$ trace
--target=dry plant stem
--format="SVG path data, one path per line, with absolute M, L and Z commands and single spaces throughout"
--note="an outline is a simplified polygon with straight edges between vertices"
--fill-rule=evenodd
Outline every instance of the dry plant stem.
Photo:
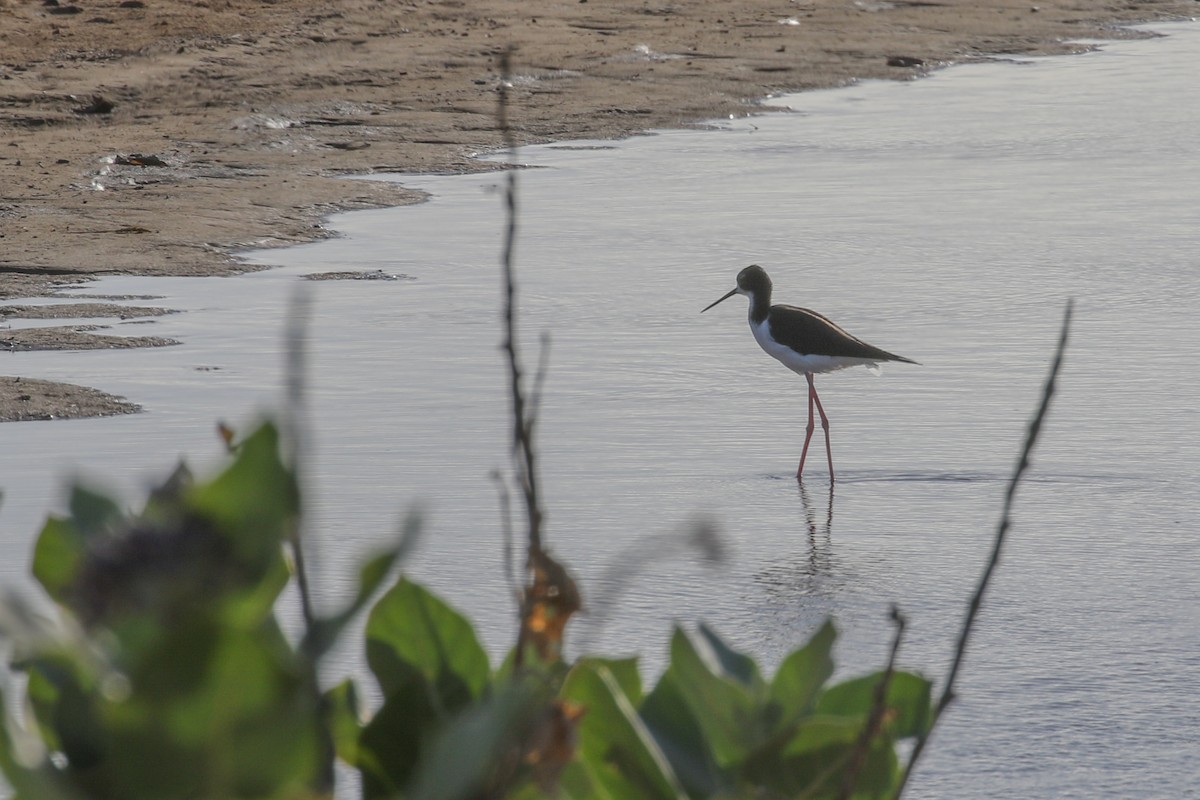
M 527 648 L 531 643 L 530 618 L 534 608 L 536 587 L 546 576 L 547 559 L 542 548 L 541 537 L 542 516 L 533 431 L 537 413 L 527 405 L 523 387 L 523 375 L 518 351 L 515 302 L 514 252 L 517 229 L 516 143 L 508 117 L 511 85 L 513 47 L 508 47 L 501 56 L 498 96 L 497 123 L 508 153 L 509 163 L 506 173 L 505 192 L 506 223 L 502 251 L 505 330 L 503 348 L 508 358 L 513 421 L 512 455 L 526 511 L 528 531 L 526 572 L 529 583 L 523 585 L 519 603 L 519 630 L 514 664 L 518 668 L 523 666 Z M 544 358 L 535 380 L 535 399 L 545 373 Z
M 942 693 L 934 709 L 930 725 L 924 734 L 917 740 L 894 798 L 900 797 L 933 731 L 945 710 L 955 699 L 954 688 L 967 648 L 968 643 L 985 594 L 998 563 L 1011 523 L 1011 513 L 1016 491 L 1023 476 L 1030 465 L 1030 456 L 1039 436 L 1056 388 L 1056 382 L 1061 368 L 1068 339 L 1074 301 L 1068 301 L 1065 311 L 1056 353 L 1044 387 L 1039 407 L 1031 420 L 1019 460 L 1007 487 L 990 558 L 971 598 L 958 640 L 952 664 Z
M 550 336 L 549 332 L 542 332 L 540 339 L 539 362 L 534 379 L 528 406 L 528 415 L 531 420 L 536 420 L 540 415 L 544 387 L 549 365 L 550 347 Z
M 522 386 L 523 377 L 517 350 L 515 310 L 515 287 L 513 259 L 517 229 L 517 201 L 515 163 L 516 143 L 508 116 L 512 72 L 511 63 L 513 49 L 509 47 L 501 56 L 501 79 L 498 92 L 498 123 L 510 160 L 506 174 L 505 193 L 506 223 L 502 253 L 505 300 L 505 338 L 503 347 L 508 357 L 513 418 L 513 448 L 519 480 L 528 516 L 530 550 L 541 549 L 541 512 L 536 471 L 536 460 L 532 443 L 533 419 L 528 416 Z
M 286 398 L 284 428 L 291 451 L 292 469 L 298 483 L 305 455 L 303 411 L 305 394 L 306 348 L 306 332 L 309 318 L 310 302 L 307 291 L 301 287 L 293 295 L 286 328 Z M 290 538 L 303 617 L 306 627 L 311 630 L 315 623 L 315 617 L 302 543 L 302 513 L 293 526 Z
M 893 604 L 889 615 L 896 628 L 885 670 L 875 688 L 872 707 L 861 735 L 851 756 L 850 767 L 845 776 L 838 800 L 848 800 L 852 797 L 872 743 L 882 726 L 887 709 L 887 697 L 902 640 L 908 620 L 901 614 L 897 605 Z
M 499 470 L 494 470 L 490 475 L 496 485 L 500 507 L 501 521 L 503 540 L 502 557 L 505 577 L 514 595 L 520 603 L 521 593 L 520 582 L 515 573 L 513 555 L 514 535 L 511 514 L 511 498 L 505 481 L 502 474 Z
M 283 425 L 291 452 L 291 467 L 299 490 L 303 489 L 303 470 L 306 463 L 306 425 L 305 408 L 307 365 L 307 332 L 310 318 L 311 300 L 308 290 L 301 285 L 293 294 L 286 327 L 286 395 Z M 332 796 L 335 784 L 335 766 L 336 751 L 330 730 L 323 722 L 326 716 L 326 701 L 321 685 L 318 659 L 306 653 L 304 657 L 305 678 L 318 713 L 317 732 L 321 758 L 313 788 L 316 796 Z M 312 638 L 317 620 L 313 603 L 304 549 L 304 516 L 301 510 L 291 529 L 289 538 L 292 551 L 297 586 L 307 638 Z

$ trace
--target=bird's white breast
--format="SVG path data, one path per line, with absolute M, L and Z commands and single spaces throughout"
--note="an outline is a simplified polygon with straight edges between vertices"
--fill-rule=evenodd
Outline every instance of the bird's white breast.
M 769 321 L 764 319 L 761 323 L 749 322 L 752 332 L 756 340 L 764 351 L 798 374 L 813 373 L 823 373 L 856 366 L 868 366 L 877 364 L 877 360 L 851 357 L 799 353 L 774 341 L 769 334 Z

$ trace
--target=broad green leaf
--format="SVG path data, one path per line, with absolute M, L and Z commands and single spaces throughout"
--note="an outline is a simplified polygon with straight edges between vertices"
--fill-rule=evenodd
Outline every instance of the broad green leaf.
M 882 736 L 874 740 L 869 748 L 860 766 L 853 776 L 848 776 L 849 768 L 844 769 L 840 777 L 841 785 L 851 784 L 854 790 L 850 796 L 856 800 L 888 800 L 892 798 L 901 776 L 899 760 L 892 740 Z
M 679 800 L 687 796 L 667 759 L 608 669 L 592 662 L 580 662 L 568 674 L 561 691 L 562 697 L 583 706 L 585 711 L 579 725 L 579 757 L 593 781 L 610 797 L 646 800 L 657 798 L 672 798 Z
M 813 715 L 804 719 L 797 725 L 781 750 L 780 755 L 784 758 L 793 757 L 822 750 L 856 744 L 861 736 L 863 718 L 823 715 Z
M 104 767 L 114 797 L 147 798 L 170 796 L 252 797 L 282 796 L 299 792 L 312 784 L 320 764 L 318 726 L 323 721 L 314 696 L 293 653 L 278 628 L 249 631 L 223 626 L 197 624 L 182 630 L 139 664 L 139 672 L 131 676 L 129 696 L 107 705 L 107 722 L 114 741 Z
M 28 675 L 26 695 L 39 731 L 48 749 L 53 750 L 65 750 L 58 726 L 60 715 L 59 709 L 67 697 L 87 697 L 94 693 L 95 677 L 84 654 L 65 646 L 48 645 L 40 652 L 27 658 L 21 665 Z
M 757 693 L 765 687 L 757 663 L 750 657 L 731 648 L 713 631 L 704 624 L 699 624 L 701 642 L 693 642 L 699 651 L 702 642 L 707 645 L 707 651 L 703 653 L 710 665 L 719 664 L 720 670 L 717 674 L 735 679 L 741 684 Z
M 276 550 L 274 558 L 265 565 L 265 569 L 257 573 L 257 582 L 234 593 L 221 598 L 225 602 L 222 611 L 224 621 L 228 624 L 248 630 L 253 629 L 267 622 L 273 613 L 276 602 L 291 580 L 292 572 L 288 564 L 284 559 L 280 550 Z M 214 604 L 217 598 L 213 598 Z
M 789 726 L 807 712 L 824 684 L 833 673 L 834 665 L 831 653 L 836 636 L 836 631 L 831 621 L 826 621 L 805 646 L 794 651 L 783 660 L 772 681 L 769 694 L 779 716 L 774 727 L 778 729 Z
M 443 727 L 418 765 L 409 790 L 404 795 L 411 800 L 466 800 L 477 797 L 508 797 L 513 789 L 523 781 L 519 773 L 522 751 L 534 724 L 545 716 L 551 695 L 547 684 L 541 679 L 512 681 L 497 689 L 489 698 L 470 707 Z
M 652 691 L 646 696 L 639 709 L 639 714 L 690 796 L 695 797 L 712 797 L 729 790 L 734 784 L 732 772 L 721 768 L 714 758 L 695 714 L 689 706 L 680 687 L 676 674 L 669 670 L 662 675 Z
M 52 722 L 61 751 L 75 770 L 85 770 L 96 766 L 110 754 L 113 745 L 109 732 L 101 722 L 94 693 L 86 691 L 75 682 L 67 682 L 59 687 L 59 693 L 53 708 Z
M 632 657 L 617 659 L 611 659 L 587 657 L 580 659 L 580 663 L 587 663 L 596 668 L 602 667 L 606 668 L 624 695 L 635 708 L 641 704 L 643 697 L 643 691 L 637 657 Z
M 195 487 L 189 494 L 192 507 L 214 523 L 233 545 L 239 563 L 250 569 L 267 570 L 278 557 L 280 546 L 290 532 L 299 513 L 299 494 L 294 475 L 280 460 L 278 432 L 272 424 L 266 422 L 245 440 L 234 462 L 214 480 Z
M 166 481 L 152 489 L 140 516 L 143 521 L 160 526 L 172 524 L 178 520 L 184 507 L 184 498 L 186 493 L 194 484 L 192 473 L 185 463 L 181 461 Z
M 416 670 L 403 671 L 404 681 L 393 675 L 388 680 L 392 690 L 381 707 L 361 732 L 356 756 L 363 780 L 363 797 L 368 799 L 396 797 L 409 783 L 418 765 L 422 752 L 428 748 L 446 717 L 434 702 L 434 691 L 427 680 Z
M 899 779 L 899 767 L 892 739 L 884 733 L 876 737 L 863 750 L 861 741 L 866 715 L 844 716 L 813 715 L 805 718 L 786 736 L 778 736 L 748 759 L 742 773 L 746 783 L 741 794 L 755 793 L 769 796 L 822 798 L 849 797 L 866 799 L 890 797 Z
M 67 591 L 76 576 L 84 558 L 84 538 L 72 522 L 66 519 L 52 517 L 47 520 L 40 533 L 35 546 L 32 569 L 33 574 L 52 599 L 61 604 L 68 603 Z
M 594 781 L 585 765 L 578 758 L 565 766 L 559 778 L 558 787 L 558 796 L 567 800 L 622 800 Z M 535 785 L 528 785 L 523 792 L 512 800 L 542 800 L 546 797 Z
M 670 671 L 677 680 L 681 695 L 691 709 L 718 766 L 728 767 L 741 761 L 766 733 L 764 710 L 756 700 L 753 690 L 722 671 L 722 665 L 708 653 L 698 650 L 683 630 L 677 628 L 672 638 Z
M 339 758 L 348 764 L 355 765 L 358 761 L 358 745 L 362 727 L 360 716 L 360 703 L 356 686 L 352 679 L 347 679 L 325 692 L 324 699 L 326 721 L 333 739 L 335 750 Z
M 85 539 L 110 534 L 124 517 L 122 510 L 115 502 L 106 496 L 76 485 L 72 490 L 69 499 L 69 507 L 74 525 Z
M 366 628 L 367 661 L 385 695 L 391 695 L 410 680 L 408 673 L 416 671 L 435 690 L 434 700 L 440 713 L 452 713 L 480 697 L 490 678 L 490 667 L 487 655 L 478 641 L 471 625 L 464 617 L 421 586 L 403 578 L 376 603 L 369 616 Z
M 887 727 L 893 737 L 900 739 L 917 736 L 927 730 L 931 717 L 931 683 L 921 676 L 908 672 L 898 671 L 893 673 L 885 700 L 889 713 Z M 880 672 L 841 683 L 826 690 L 817 701 L 816 708 L 817 713 L 849 716 L 866 716 L 875 703 L 875 691 L 884 673 Z
M 112 533 L 125 516 L 118 505 L 111 499 L 104 495 L 81 486 L 71 488 L 71 498 L 66 501 L 71 510 L 71 519 L 85 539 L 95 536 L 103 536 Z

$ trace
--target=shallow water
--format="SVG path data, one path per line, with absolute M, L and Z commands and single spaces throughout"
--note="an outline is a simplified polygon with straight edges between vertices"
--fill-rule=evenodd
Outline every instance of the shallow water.
M 836 657 L 846 675 L 878 668 L 886 657 L 889 604 L 898 603 L 911 621 L 902 664 L 943 676 L 968 594 L 983 566 L 1008 473 L 1045 376 L 1066 298 L 1076 298 L 1076 321 L 1059 395 L 1017 508 L 1009 546 L 989 595 L 954 706 L 915 781 L 913 798 L 1197 797 L 1195 686 L 1200 677 L 1199 417 L 1195 402 L 1200 249 L 1194 213 L 1200 193 L 1195 131 L 1200 130 L 1200 25 L 1183 25 L 1162 40 L 1107 44 L 1100 52 L 1066 58 L 961 66 L 911 84 L 876 83 L 785 98 L 794 112 L 721 123 L 718 130 L 667 132 L 610 145 L 575 143 L 522 150 L 520 238 L 517 252 L 526 361 L 533 368 L 539 333 L 552 337 L 539 440 L 552 549 L 576 570 L 595 613 L 575 630 L 577 644 L 643 655 L 649 675 L 661 667 L 670 624 L 703 620 L 771 666 L 832 613 L 842 633 Z M 427 516 L 425 543 L 409 571 L 469 612 L 495 654 L 513 638 L 492 469 L 506 466 L 506 398 L 499 347 L 499 176 L 402 177 L 434 198 L 423 206 L 337 216 L 340 240 L 251 256 L 281 269 L 231 279 L 104 279 L 77 294 L 156 294 L 179 313 L 136 330 L 183 340 L 183 346 L 135 352 L 13 354 L 7 372 L 90 384 L 144 404 L 148 413 L 127 418 L 5 425 L 0 578 L 24 586 L 29 544 L 62 476 L 77 471 L 134 497 L 180 453 L 201 464 L 217 463 L 216 418 L 249 424 L 249 410 L 278 403 L 284 310 L 299 273 L 381 269 L 416 281 L 316 283 L 311 399 L 320 587 L 327 600 L 342 596 L 356 558 L 388 538 L 404 510 L 419 502 Z M 830 416 L 838 483 L 830 495 L 818 440 L 803 489 L 792 479 L 804 432 L 804 382 L 757 350 L 739 297 L 699 315 L 753 261 L 773 274 L 777 300 L 816 308 L 872 343 L 923 362 L 817 377 Z M 713 568 L 680 543 L 698 513 L 720 521 L 729 560 Z M 356 670 L 353 654 L 343 653 L 330 672 Z

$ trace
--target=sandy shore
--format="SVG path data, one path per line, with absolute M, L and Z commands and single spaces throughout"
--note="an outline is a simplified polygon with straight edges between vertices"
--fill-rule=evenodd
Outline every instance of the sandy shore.
M 337 180 L 340 175 L 378 171 L 468 171 L 488 168 L 471 157 L 500 145 L 493 129 L 499 52 L 516 45 L 513 124 L 524 142 L 625 136 L 648 128 L 686 126 L 707 118 L 754 112 L 754 100 L 769 94 L 838 85 L 860 78 L 910 79 L 947 64 L 1013 54 L 1070 52 L 1070 40 L 1133 37 L 1120 23 L 1185 17 L 1200 8 L 1194 0 L 699 0 L 620 2 L 569 0 L 515 4 L 504 0 L 321 0 L 0 0 L 0 302 L 53 293 L 56 287 L 103 274 L 214 275 L 242 269 L 230 253 L 250 247 L 282 246 L 328 235 L 320 220 L 336 210 L 414 202 L 414 195 L 390 184 Z M 121 413 L 137 407 L 80 387 L 58 386 L 37 400 L 16 377 L 0 377 L 0 420 Z M 73 326 L 35 333 L 0 329 L 0 344 L 10 349 L 101 347 L 113 344 Z M 0 304 L 0 318 L 27 313 Z

